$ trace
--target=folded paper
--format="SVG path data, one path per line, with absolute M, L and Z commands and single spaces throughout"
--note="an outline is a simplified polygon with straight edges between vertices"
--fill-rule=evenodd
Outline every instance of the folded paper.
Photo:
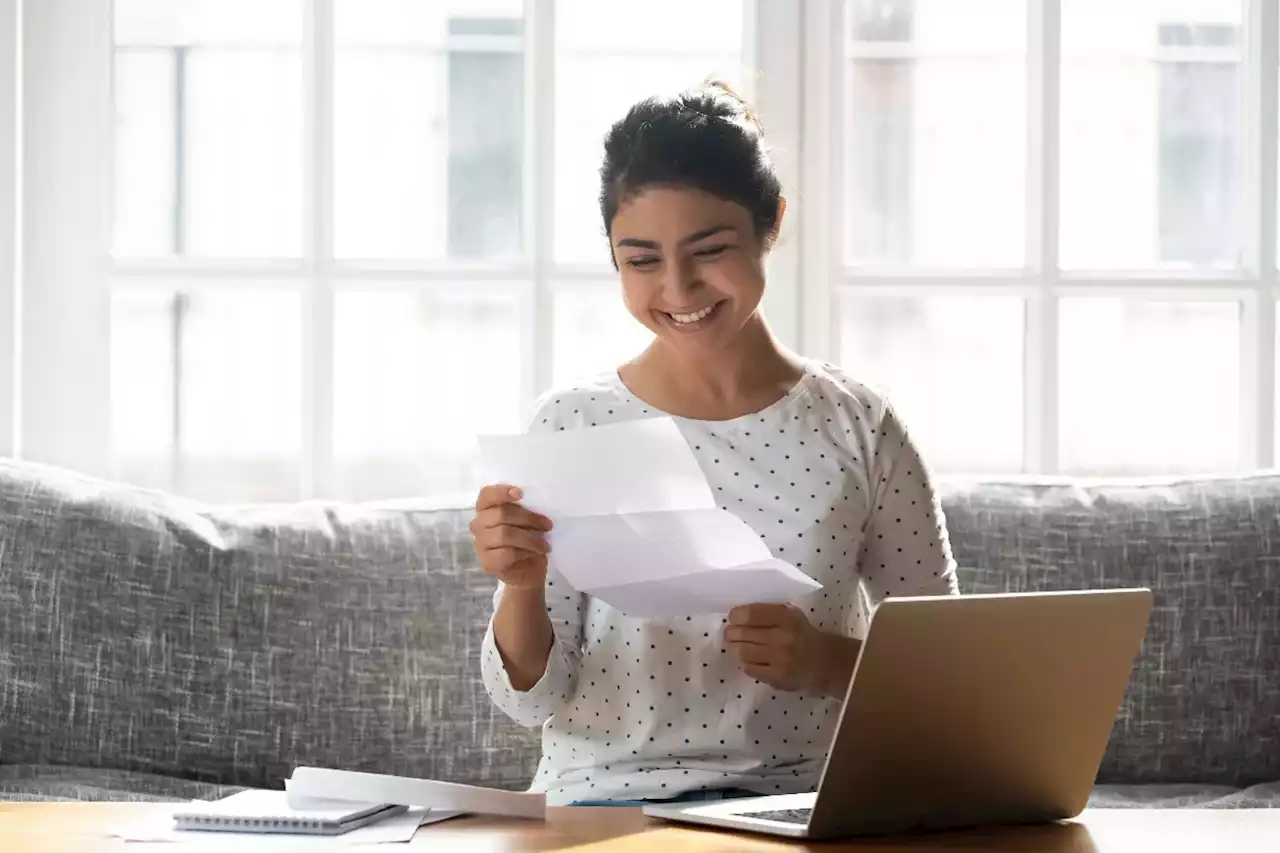
M 523 505 L 554 520 L 549 536 L 552 566 L 576 589 L 600 599 L 626 615 L 650 618 L 723 613 L 740 604 L 786 602 L 823 587 L 794 566 L 774 557 L 757 533 L 743 520 L 717 505 L 705 475 L 674 419 L 661 417 L 568 431 L 512 436 L 487 436 L 480 439 L 481 458 L 489 481 L 521 487 Z

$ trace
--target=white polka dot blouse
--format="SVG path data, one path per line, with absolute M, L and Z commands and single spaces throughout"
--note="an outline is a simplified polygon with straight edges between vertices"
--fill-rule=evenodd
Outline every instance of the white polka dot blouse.
M 839 712 L 839 699 L 776 690 L 741 673 L 723 642 L 724 615 L 637 620 L 571 588 L 556 571 L 553 552 L 545 593 L 556 640 L 541 680 L 526 692 L 512 688 L 489 624 L 481 652 L 484 684 L 494 703 L 521 726 L 542 726 L 542 757 L 530 789 L 547 793 L 549 804 L 608 799 L 666 799 L 693 790 L 734 786 L 766 794 L 814 791 Z M 808 362 L 803 376 L 788 395 L 762 411 L 727 421 L 674 419 L 694 452 L 721 506 L 748 522 L 778 558 L 790 562 L 823 584 L 823 588 L 795 602 L 819 630 L 862 638 L 872 609 L 889 596 L 956 594 L 955 571 L 943 515 L 918 452 L 886 400 L 825 362 Z M 633 397 L 614 372 L 581 386 L 544 395 L 529 426 L 537 430 L 574 429 L 666 414 Z

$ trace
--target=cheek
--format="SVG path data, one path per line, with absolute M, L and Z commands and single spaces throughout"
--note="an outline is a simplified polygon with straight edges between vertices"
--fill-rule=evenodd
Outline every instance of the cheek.
M 646 324 L 650 321 L 649 312 L 658 288 L 651 277 L 640 275 L 633 272 L 623 272 L 621 276 L 621 285 L 623 300 L 626 307 L 631 314 Z
M 709 268 L 704 277 L 708 285 L 741 303 L 748 305 L 754 304 L 761 298 L 764 288 L 764 278 L 762 269 L 750 258 L 745 256 L 726 260 Z

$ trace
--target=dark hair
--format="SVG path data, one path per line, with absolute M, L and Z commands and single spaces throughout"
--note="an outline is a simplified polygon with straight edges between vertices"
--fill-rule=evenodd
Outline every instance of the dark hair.
M 605 139 L 601 179 L 600 205 L 606 236 L 611 237 L 612 223 L 621 202 L 650 187 L 661 186 L 698 189 L 723 200 L 736 202 L 750 211 L 757 236 L 768 240 L 777 225 L 781 185 L 763 140 L 763 127 L 751 107 L 725 83 L 710 79 L 699 86 L 670 97 L 650 97 L 635 104 L 622 119 L 613 125 Z

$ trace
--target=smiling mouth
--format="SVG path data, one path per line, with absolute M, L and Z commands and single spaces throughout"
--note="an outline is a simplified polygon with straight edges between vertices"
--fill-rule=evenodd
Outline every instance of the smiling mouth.
M 691 313 L 681 313 L 661 312 L 677 326 L 692 326 L 710 318 L 715 314 L 723 303 L 722 301 Z

